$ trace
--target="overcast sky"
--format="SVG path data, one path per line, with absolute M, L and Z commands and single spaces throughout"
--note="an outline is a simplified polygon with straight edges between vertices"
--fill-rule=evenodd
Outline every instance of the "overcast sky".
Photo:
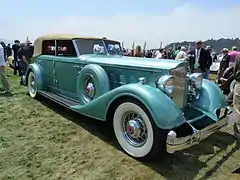
M 130 0 L 66 0 L 21 0 L 17 1 L 1 1 L 0 34 L 0 38 L 15 40 L 14 39 L 25 40 L 27 35 L 32 40 L 41 35 L 51 33 L 73 33 L 81 35 L 107 37 L 121 41 L 124 41 L 125 47 L 131 47 L 134 40 L 136 44 L 143 45 L 144 41 L 147 40 L 147 48 L 159 47 L 161 41 L 165 44 L 175 41 L 194 40 L 198 39 L 205 40 L 211 38 L 229 37 L 232 38 L 239 37 L 240 33 L 240 0 L 197 0 Z

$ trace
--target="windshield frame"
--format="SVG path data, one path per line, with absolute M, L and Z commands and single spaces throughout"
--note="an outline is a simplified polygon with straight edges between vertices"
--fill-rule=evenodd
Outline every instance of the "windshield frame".
M 92 53 L 85 53 L 83 54 L 81 51 L 81 43 L 84 43 L 80 41 L 82 40 L 86 40 L 86 41 L 88 40 L 92 41 L 90 40 L 95 41 L 93 40 L 101 42 L 103 45 L 105 53 L 102 53 L 101 55 L 117 56 L 123 56 L 123 50 L 121 46 L 121 43 L 118 41 L 106 39 L 95 39 L 93 38 L 89 39 L 91 38 L 87 39 L 82 39 L 78 38 L 80 39 L 74 39 L 76 46 L 77 50 L 79 53 L 79 55 L 85 55 L 87 54 L 100 55 L 100 54 L 95 54 L 92 50 Z M 108 49 L 107 46 L 108 44 L 112 44 L 111 43 L 116 45 L 117 44 L 118 44 L 120 48 L 120 52 L 117 54 L 110 54 Z

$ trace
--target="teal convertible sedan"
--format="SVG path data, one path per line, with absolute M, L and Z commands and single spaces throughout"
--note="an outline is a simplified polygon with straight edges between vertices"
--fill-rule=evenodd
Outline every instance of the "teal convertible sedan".
M 76 112 L 101 121 L 109 121 L 112 125 L 117 140 L 122 149 L 129 155 L 137 159 L 148 160 L 160 155 L 165 151 L 172 153 L 188 148 L 198 143 L 229 123 L 233 124 L 235 120 L 231 118 L 231 110 L 227 105 L 225 98 L 220 89 L 215 84 L 210 81 L 203 79 L 202 74 L 198 73 L 190 74 L 188 71 L 188 61 L 161 60 L 146 58 L 127 57 L 123 56 L 120 42 L 106 38 L 84 37 L 76 35 L 62 35 L 54 34 L 40 37 L 34 41 L 34 50 L 33 63 L 28 66 L 25 81 L 31 98 L 35 98 L 38 96 L 43 96 L 52 100 Z M 236 129 L 235 127 L 235 134 L 239 134 Z

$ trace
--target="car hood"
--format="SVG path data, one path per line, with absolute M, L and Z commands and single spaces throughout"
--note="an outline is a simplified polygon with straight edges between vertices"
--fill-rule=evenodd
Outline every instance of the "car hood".
M 173 69 L 177 67 L 188 66 L 188 62 L 184 61 L 179 61 L 167 59 L 161 59 L 147 58 L 133 57 L 121 56 L 93 55 L 82 55 L 78 58 L 80 58 L 80 60 L 85 60 L 88 64 L 91 63 L 103 65 L 120 66 L 130 67 L 137 68 L 157 69 Z

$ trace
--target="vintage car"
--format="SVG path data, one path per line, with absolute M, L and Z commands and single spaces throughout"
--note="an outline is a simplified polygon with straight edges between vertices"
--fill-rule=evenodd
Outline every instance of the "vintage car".
M 218 86 L 213 82 L 203 79 L 201 73 L 188 74 L 188 61 L 161 60 L 148 58 L 127 57 L 123 55 L 120 42 L 104 38 L 83 37 L 76 35 L 56 35 L 42 36 L 35 40 L 34 45 L 34 50 L 33 63 L 28 66 L 25 81 L 31 98 L 35 98 L 40 95 L 48 98 L 76 112 L 95 119 L 112 123 L 113 128 L 117 140 L 122 149 L 129 155 L 137 159 L 148 160 L 153 158 L 165 151 L 172 153 L 185 149 L 197 144 L 201 141 L 228 124 L 227 117 L 231 117 L 231 110 L 227 105 L 225 98 Z

